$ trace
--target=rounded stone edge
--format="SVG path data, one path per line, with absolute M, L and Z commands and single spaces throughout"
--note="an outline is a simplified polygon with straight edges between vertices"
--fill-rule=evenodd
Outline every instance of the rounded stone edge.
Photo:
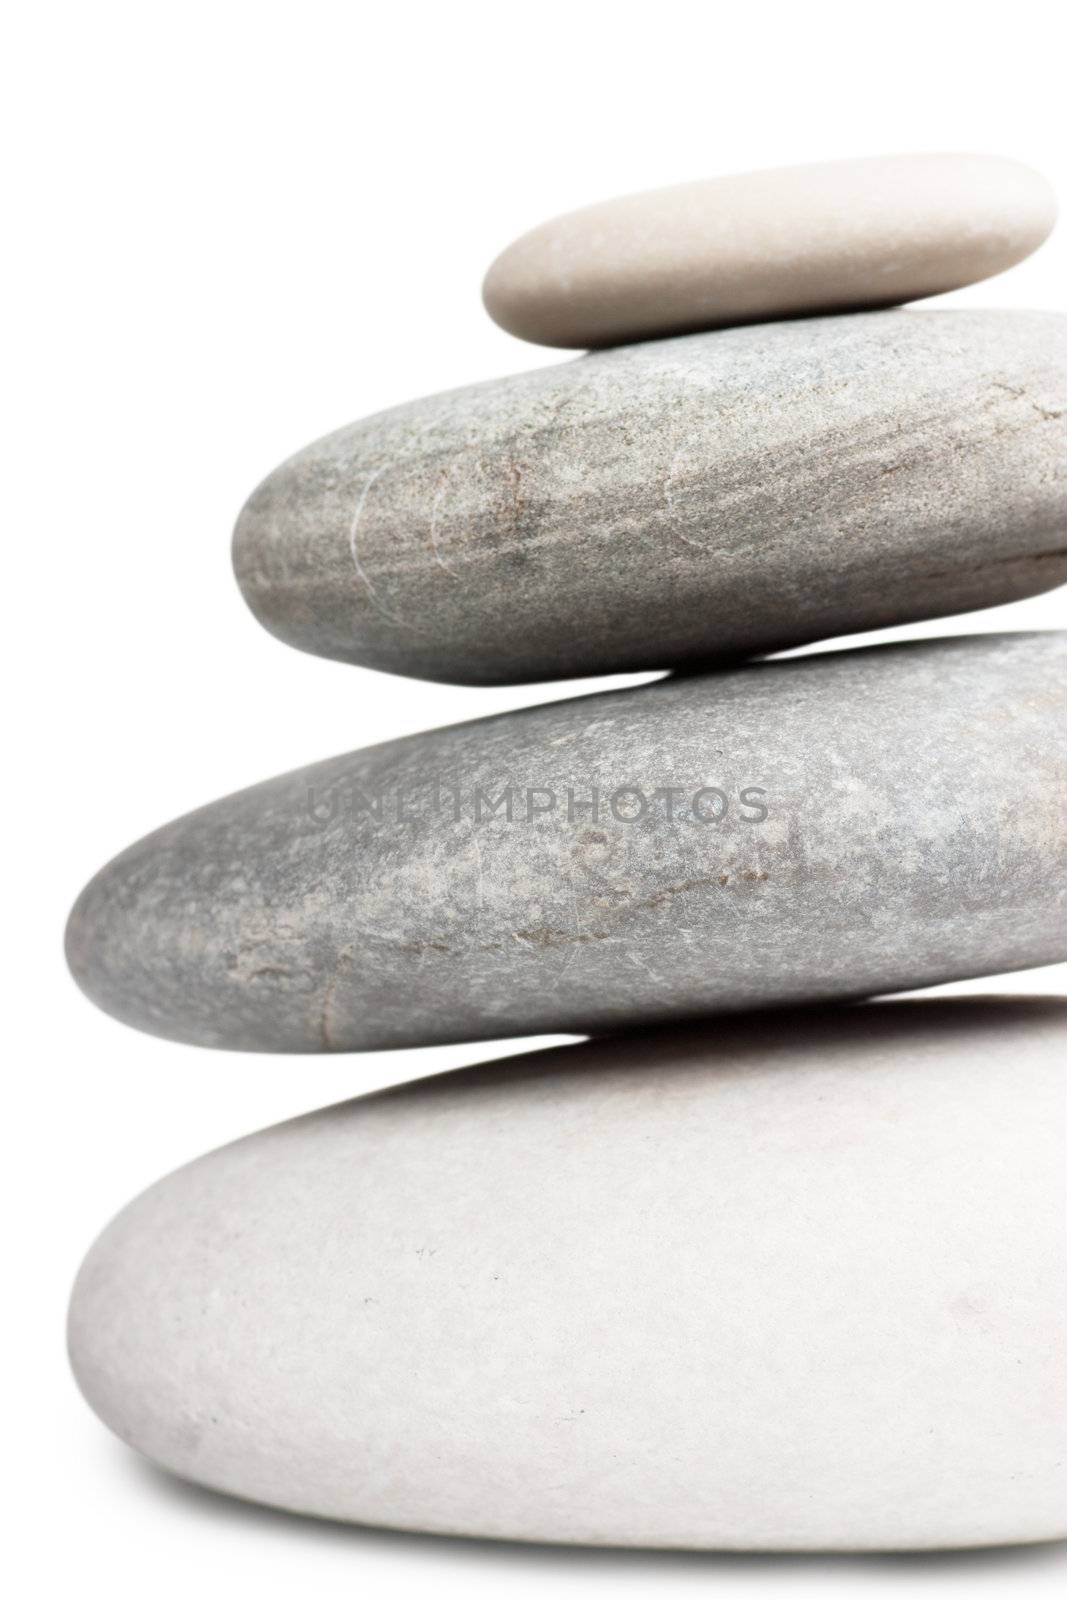
M 81 1299 L 97 1266 L 105 1271 L 112 1240 L 152 1194 L 193 1169 L 259 1137 L 340 1109 L 344 1100 L 264 1126 L 184 1161 L 141 1189 L 117 1209 L 93 1235 L 73 1275 L 66 1305 L 64 1343 L 68 1368 L 80 1396 L 100 1423 L 155 1470 L 202 1490 L 285 1513 L 344 1526 L 365 1526 L 392 1532 L 469 1540 L 594 1549 L 645 1550 L 733 1554 L 832 1555 L 888 1555 L 942 1553 L 1034 1547 L 1067 1539 L 1067 1518 L 1053 1528 L 1005 1537 L 1002 1533 L 948 1542 L 925 1539 L 903 1543 L 857 1540 L 831 1544 L 804 1542 L 679 1543 L 653 1540 L 586 1539 L 488 1531 L 419 1520 L 361 1522 L 354 1517 L 319 1509 L 295 1495 L 292 1500 L 266 1499 L 243 1491 L 218 1474 L 194 1475 L 181 1465 L 149 1452 L 138 1440 L 136 1427 L 125 1426 L 108 1400 L 107 1364 L 94 1356 L 86 1330 L 93 1319 L 81 1317 Z M 1039 1012 L 1050 1008 L 1062 1014 L 1067 1008 L 1067 997 L 1058 994 L 1000 993 L 973 996 L 897 997 L 869 1001 L 857 1007 L 831 1005 L 800 1009 L 817 1023 L 826 1011 L 856 1013 L 872 1007 L 881 1013 L 912 1011 L 958 1013 L 1006 1010 Z M 439 1093 L 513 1064 L 529 1073 L 572 1052 L 626 1042 L 614 1035 L 545 1048 L 518 1058 L 502 1057 L 426 1075 L 353 1098 L 368 1101 L 426 1088 Z M 628 1039 L 639 1042 L 642 1034 L 675 1033 L 675 1029 L 643 1030 Z M 754 1024 L 775 1015 L 754 1013 L 749 1016 Z

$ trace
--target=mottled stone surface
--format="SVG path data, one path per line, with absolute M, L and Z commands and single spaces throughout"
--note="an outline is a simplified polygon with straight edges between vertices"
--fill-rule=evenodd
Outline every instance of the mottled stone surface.
M 1051 1539 L 1067 1535 L 1067 1166 L 1067 1002 L 935 1000 L 728 1021 L 699 1030 L 598 1041 L 423 1080 L 273 1128 L 196 1161 L 144 1193 L 111 1224 L 85 1260 L 72 1299 L 69 1345 L 88 1402 L 123 1439 L 166 1467 L 209 1486 L 298 1511 L 401 1528 L 535 1540 L 765 1550 L 915 1549 Z
M 148 1031 L 208 1045 L 293 1052 L 374 1048 L 558 1031 L 594 1031 L 764 1004 L 885 992 L 1067 959 L 1067 635 L 1052 633 L 897 645 L 768 664 L 566 701 L 398 740 L 279 777 L 175 821 L 120 855 L 89 884 L 72 912 L 67 951 L 77 980 L 104 1009 Z
M 626 348 L 407 404 L 334 433 L 282 465 L 250 498 L 235 529 L 234 565 L 247 601 L 268 629 L 300 648 L 389 671 L 466 683 L 493 683 L 686 665 L 1005 602 L 1055 586 L 1067 577 L 1067 317 L 1033 312 L 893 311 L 730 330 Z
M 574 348 L 600 346 L 716 326 L 852 308 L 891 305 L 964 286 L 1001 272 L 1029 254 L 1047 237 L 1056 217 L 1055 197 L 1042 176 L 1014 160 L 962 154 L 924 154 L 841 161 L 752 172 L 615 198 L 546 222 L 510 245 L 490 268 L 482 293 L 490 315 L 507 330 L 532 342 Z

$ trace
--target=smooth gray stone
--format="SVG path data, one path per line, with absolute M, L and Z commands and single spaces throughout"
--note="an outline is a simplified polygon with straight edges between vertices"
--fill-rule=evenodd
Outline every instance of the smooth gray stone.
M 1067 1536 L 1067 1001 L 888 1002 L 571 1046 L 409 1084 L 278 1126 L 204 1157 L 152 1187 L 111 1223 L 82 1266 L 70 1309 L 70 1354 L 87 1401 L 123 1439 L 163 1466 L 218 1490 L 316 1515 L 428 1532 L 602 1544 L 769 1550 L 899 1550 L 1045 1540 Z
M 119 856 L 86 887 L 71 916 L 67 952 L 77 980 L 102 1008 L 147 1031 L 211 1046 L 288 1051 L 371 1049 L 544 1032 L 596 1031 L 766 1004 L 887 992 L 1067 959 L 1067 634 L 1051 633 L 890 646 L 775 662 L 561 702 L 397 740 L 279 777 L 174 821 Z
M 277 636 L 308 651 L 398 673 L 464 683 L 500 683 L 693 664 L 1012 601 L 1067 580 L 1067 318 L 1052 313 L 983 311 L 887 311 L 735 329 L 634 346 L 409 403 L 335 433 L 286 462 L 252 495 L 236 526 L 233 560 L 251 610 Z

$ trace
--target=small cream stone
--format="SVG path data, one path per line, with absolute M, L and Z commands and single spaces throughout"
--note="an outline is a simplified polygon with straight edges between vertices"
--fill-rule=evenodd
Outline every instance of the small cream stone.
M 718 326 L 848 309 L 882 307 L 953 290 L 995 275 L 1023 259 L 1045 240 L 1056 218 L 1055 196 L 1041 175 L 1011 159 L 964 154 L 919 154 L 833 162 L 734 175 L 617 198 L 550 220 L 511 244 L 491 266 L 482 293 L 492 319 L 523 340 L 568 348 L 605 346 Z

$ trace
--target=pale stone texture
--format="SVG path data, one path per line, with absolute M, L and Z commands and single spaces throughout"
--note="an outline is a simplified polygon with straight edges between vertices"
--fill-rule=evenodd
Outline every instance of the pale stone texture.
M 976 155 L 927 154 L 853 160 L 751 172 L 621 197 L 553 219 L 512 243 L 492 265 L 482 291 L 488 312 L 504 329 L 535 343 L 574 348 L 608 345 L 711 327 L 851 308 L 885 306 L 952 290 L 997 274 L 1029 255 L 1048 236 L 1057 215 L 1054 194 L 1041 175 L 1015 161 Z
M 114 1220 L 86 1258 L 72 1298 L 69 1349 L 84 1396 L 115 1433 L 165 1467 L 216 1489 L 315 1515 L 440 1533 L 605 1544 L 776 1550 L 890 1550 L 1042 1540 L 1067 1536 L 1067 1001 L 909 1001 L 768 1017 L 562 1048 L 408 1084 L 275 1127 L 200 1159 L 151 1188 Z
M 772 663 L 565 701 L 401 739 L 276 778 L 175 821 L 120 855 L 89 884 L 72 913 L 67 948 L 76 979 L 103 1009 L 151 1032 L 212 1046 L 289 1051 L 368 1049 L 545 1032 L 588 1032 L 765 1004 L 883 992 L 1067 960 L 1067 635 L 1054 633 L 895 645 Z
M 895 311 L 741 329 L 631 347 L 413 402 L 334 433 L 284 464 L 252 495 L 236 526 L 236 574 L 253 612 L 277 636 L 306 650 L 394 672 L 467 683 L 502 683 L 692 664 L 1006 602 L 1047 589 L 1067 579 L 1067 317 L 1033 312 Z

